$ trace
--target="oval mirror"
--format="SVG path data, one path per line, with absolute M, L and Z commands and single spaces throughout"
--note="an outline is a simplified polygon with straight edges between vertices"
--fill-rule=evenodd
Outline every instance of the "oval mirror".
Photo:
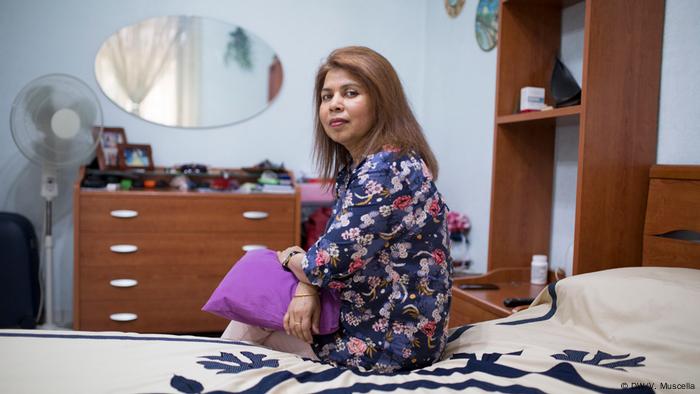
M 243 121 L 263 111 L 276 97 L 281 87 L 283 76 L 282 65 L 271 47 L 249 31 L 237 26 L 206 18 L 193 16 L 169 16 L 152 18 L 121 29 L 108 38 L 100 48 L 95 61 L 96 79 L 106 96 L 124 110 L 150 122 L 176 127 L 216 127 Z

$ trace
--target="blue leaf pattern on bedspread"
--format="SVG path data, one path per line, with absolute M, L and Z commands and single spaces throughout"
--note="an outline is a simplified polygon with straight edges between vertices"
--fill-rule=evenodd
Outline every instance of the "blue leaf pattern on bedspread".
M 216 361 L 198 361 L 197 363 L 202 365 L 207 369 L 218 369 L 217 374 L 228 373 L 238 373 L 252 369 L 258 369 L 266 367 L 275 368 L 279 366 L 278 360 L 262 360 L 268 356 L 264 354 L 255 354 L 251 352 L 244 351 L 240 354 L 248 359 L 252 362 L 246 362 L 231 353 L 221 352 L 219 356 L 203 356 L 200 358 L 205 358 L 211 360 L 218 360 Z
M 480 360 L 475 353 L 456 353 L 449 359 L 465 359 L 485 362 L 486 363 L 494 363 L 500 359 L 503 354 L 499 353 L 483 353 Z M 507 355 L 511 355 L 518 356 L 522 355 L 522 350 L 514 352 L 504 354 Z
M 592 359 L 584 361 L 584 357 L 589 354 L 589 352 L 573 350 L 567 350 L 569 349 L 563 351 L 564 354 L 555 354 L 550 356 L 556 359 L 580 363 L 599 366 L 623 371 L 627 371 L 623 367 L 639 367 L 645 365 L 640 363 L 646 359 L 642 356 L 626 360 L 631 354 L 617 355 L 612 355 L 606 352 L 598 351 Z M 603 364 L 602 362 L 607 360 L 622 360 L 615 362 L 611 362 Z
M 171 379 L 170 384 L 172 387 L 183 393 L 192 394 L 200 393 L 204 390 L 204 386 L 200 382 L 193 380 L 188 379 L 182 376 L 174 375 Z
M 645 385 L 625 388 L 599 386 L 588 381 L 569 362 L 561 362 L 544 371 L 530 371 L 499 363 L 504 356 L 522 356 L 523 350 L 506 353 L 482 353 L 480 357 L 475 353 L 456 353 L 450 359 L 466 359 L 464 365 L 447 368 L 442 367 L 431 370 L 420 370 L 399 372 L 394 375 L 412 375 L 412 379 L 400 379 L 394 382 L 377 383 L 369 381 L 359 381 L 350 386 L 332 387 L 332 382 L 340 376 L 348 373 L 363 377 L 378 375 L 374 372 L 363 372 L 341 367 L 333 367 L 319 372 L 307 371 L 296 373 L 283 369 L 273 371 L 242 392 L 261 393 L 268 392 L 280 384 L 294 380 L 298 384 L 328 382 L 330 387 L 317 392 L 325 394 L 342 394 L 348 392 L 386 392 L 400 389 L 412 391 L 450 389 L 460 391 L 474 387 L 482 390 L 509 393 L 543 393 L 540 389 L 519 384 L 500 385 L 477 379 L 472 373 L 479 373 L 501 378 L 514 379 L 529 375 L 545 376 L 580 388 L 603 393 L 649 393 L 654 391 Z M 202 357 L 213 361 L 197 361 L 207 369 L 221 369 L 218 373 L 235 373 L 258 368 L 279 366 L 278 360 L 263 360 L 266 355 L 240 352 L 252 362 L 244 362 L 232 354 L 222 352 L 220 356 L 208 356 Z M 555 359 L 603 366 L 616 369 L 622 366 L 644 366 L 639 363 L 646 358 L 640 357 L 629 360 L 622 360 L 630 355 L 615 356 L 599 351 L 591 360 L 582 361 L 588 353 L 574 350 L 564 350 L 564 354 L 551 355 Z M 204 388 L 199 382 L 176 376 L 171 381 L 171 386 L 183 393 L 203 392 L 193 390 Z M 453 375 L 460 374 L 466 378 L 449 383 L 433 379 Z M 204 394 L 232 394 L 226 391 L 211 391 Z M 604 364 L 599 363 L 610 359 L 620 361 Z M 223 363 L 234 363 L 236 366 Z M 303 391 L 303 386 L 298 388 Z

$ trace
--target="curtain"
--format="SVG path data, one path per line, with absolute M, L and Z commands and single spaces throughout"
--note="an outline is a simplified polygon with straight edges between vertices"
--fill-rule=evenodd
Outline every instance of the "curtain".
M 181 44 L 175 52 L 174 56 L 176 59 L 175 81 L 176 85 L 176 110 L 173 116 L 174 125 L 189 127 L 195 127 L 200 126 L 200 99 L 202 63 L 202 43 L 203 39 L 202 22 L 202 18 L 191 18 L 187 26 L 184 30 L 184 37 Z
M 172 16 L 150 19 L 138 24 L 121 30 L 107 40 L 105 47 L 106 51 L 106 61 L 110 63 L 114 71 L 118 82 L 133 104 L 132 113 L 139 115 L 139 106 L 150 91 L 165 65 L 174 60 L 176 49 L 187 27 L 189 17 Z

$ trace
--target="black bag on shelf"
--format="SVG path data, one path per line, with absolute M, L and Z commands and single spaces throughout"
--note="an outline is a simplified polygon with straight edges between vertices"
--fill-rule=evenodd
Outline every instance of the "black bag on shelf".
M 39 267 L 39 257 L 37 237 L 32 224 L 26 217 L 16 213 L 0 212 L 0 328 L 22 328 L 27 329 L 36 327 L 35 318 L 38 312 L 40 295 L 38 275 Z
M 555 107 L 565 107 L 580 104 L 581 102 L 581 89 L 580 87 L 566 66 L 556 57 L 551 79 L 551 92 L 555 102 Z

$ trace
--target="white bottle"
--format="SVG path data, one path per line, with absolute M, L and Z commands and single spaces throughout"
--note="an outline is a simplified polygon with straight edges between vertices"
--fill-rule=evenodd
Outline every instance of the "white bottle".
M 547 283 L 548 269 L 547 255 L 533 255 L 531 265 L 531 283 L 533 284 L 542 285 Z

